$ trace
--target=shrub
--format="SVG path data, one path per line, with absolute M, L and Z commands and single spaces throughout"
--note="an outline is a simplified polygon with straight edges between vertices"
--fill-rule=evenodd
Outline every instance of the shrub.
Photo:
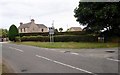
M 21 41 L 35 41 L 48 42 L 49 41 L 49 37 L 45 36 L 23 36 L 22 38 L 21 36 Z
M 58 32 L 56 31 L 54 35 L 86 35 L 87 33 L 83 31 L 81 32 L 82 31 L 70 32 Z M 23 36 L 39 36 L 37 35 L 44 36 L 48 36 L 49 34 L 49 32 L 45 32 L 41 33 L 20 33 L 21 38 Z
M 90 35 L 80 35 L 82 36 L 78 35 L 80 36 L 76 35 L 58 35 L 60 36 L 56 35 L 58 36 L 54 36 L 54 41 L 57 42 L 97 42 L 97 37 Z M 36 41 L 45 42 L 49 42 L 49 38 L 50 40 L 49 36 L 23 36 L 22 38 L 21 36 L 21 41 Z M 17 40 L 20 38 L 16 37 L 16 41 Z
M 97 37 L 93 36 L 85 35 L 80 35 L 82 36 L 78 35 L 80 36 L 76 35 L 78 36 L 74 35 L 63 35 L 65 36 L 61 35 L 63 36 L 55 36 L 54 38 L 56 43 L 57 42 L 97 42 Z
M 11 25 L 9 29 L 9 34 L 8 34 L 10 42 L 11 41 L 15 41 L 15 37 L 18 36 L 18 30 L 16 26 L 15 25 Z

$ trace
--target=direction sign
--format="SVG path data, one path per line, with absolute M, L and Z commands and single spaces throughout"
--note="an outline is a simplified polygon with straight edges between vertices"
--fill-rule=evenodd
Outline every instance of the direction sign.
M 49 34 L 54 34 L 54 28 L 53 27 L 49 27 Z

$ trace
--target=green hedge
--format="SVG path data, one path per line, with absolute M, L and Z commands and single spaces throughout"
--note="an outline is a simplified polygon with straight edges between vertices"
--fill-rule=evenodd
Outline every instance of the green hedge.
M 63 35 L 65 36 L 61 35 L 63 36 L 55 36 L 55 38 L 54 38 L 56 42 L 97 42 L 97 37 L 93 36 L 85 35 L 78 36 L 74 35 Z
M 80 35 L 82 36 L 78 35 L 80 36 L 76 35 L 58 35 L 60 36 L 56 35 L 58 36 L 54 36 L 54 41 L 57 42 L 97 42 L 97 37 L 89 35 Z M 36 41 L 45 42 L 49 42 L 49 38 L 50 40 L 49 36 L 24 36 L 20 38 L 18 37 L 16 37 L 16 41 L 20 41 L 18 40 L 21 39 L 21 41 Z
M 87 33 L 83 31 L 81 32 L 82 31 L 78 31 L 74 32 L 56 32 L 55 35 L 86 35 Z M 23 36 L 39 36 L 37 35 L 44 36 L 49 36 L 49 32 L 45 32 L 41 33 L 20 33 L 21 38 Z

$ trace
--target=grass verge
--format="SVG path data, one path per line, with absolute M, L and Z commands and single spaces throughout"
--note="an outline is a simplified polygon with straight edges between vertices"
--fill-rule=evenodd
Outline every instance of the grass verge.
M 0 64 L 0 74 L 2 74 L 2 64 Z
M 78 42 L 56 42 L 52 43 L 48 42 L 17 42 L 14 44 L 19 44 L 28 45 L 40 47 L 47 48 L 61 48 L 65 49 L 63 48 L 68 49 L 77 49 L 88 48 L 86 49 L 93 48 L 109 48 L 118 47 L 118 44 L 116 43 L 92 43 Z

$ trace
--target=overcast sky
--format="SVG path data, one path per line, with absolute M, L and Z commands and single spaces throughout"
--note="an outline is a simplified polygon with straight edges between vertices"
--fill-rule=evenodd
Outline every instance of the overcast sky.
M 61 26 L 64 30 L 64 32 L 67 28 L 74 27 L 80 27 L 80 25 L 76 20 L 74 17 L 74 10 L 78 5 L 80 0 L 0 0 L 0 28 L 5 28 L 9 29 L 9 26 L 13 24 L 14 24 L 18 27 L 20 22 L 26 23 L 31 21 L 29 20 L 31 19 L 35 19 L 35 23 L 41 24 L 45 24 L 48 27 L 50 27 L 52 23 L 53 19 L 54 20 L 54 24 L 55 28 L 60 28 Z

